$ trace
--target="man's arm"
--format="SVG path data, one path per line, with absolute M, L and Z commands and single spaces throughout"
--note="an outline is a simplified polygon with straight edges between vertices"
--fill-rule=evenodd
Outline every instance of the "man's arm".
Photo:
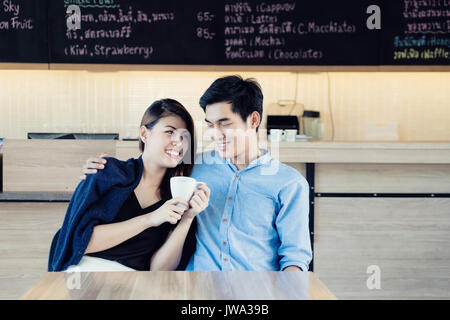
M 280 257 L 280 269 L 286 271 L 290 271 L 294 268 L 306 271 L 312 258 L 309 228 L 309 186 L 307 182 L 302 176 L 291 181 L 282 188 L 279 194 L 280 210 L 275 221 L 276 226 L 281 244 L 278 249 L 278 253 Z

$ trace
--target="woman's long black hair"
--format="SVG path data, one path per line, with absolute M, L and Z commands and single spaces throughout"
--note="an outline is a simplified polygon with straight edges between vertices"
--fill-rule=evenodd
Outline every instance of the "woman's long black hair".
M 190 176 L 194 163 L 196 151 L 196 145 L 194 127 L 194 122 L 191 116 L 184 106 L 176 100 L 170 99 L 162 99 L 154 102 L 147 108 L 142 118 L 140 127 L 144 126 L 150 130 L 156 125 L 161 118 L 174 115 L 179 116 L 186 124 L 187 129 L 190 135 L 189 148 L 180 163 L 174 168 L 167 168 L 166 172 L 162 180 L 160 187 L 160 194 L 163 200 L 168 200 L 172 198 L 170 187 L 170 178 L 176 176 Z M 139 139 L 139 149 L 143 153 L 145 145 L 143 141 Z

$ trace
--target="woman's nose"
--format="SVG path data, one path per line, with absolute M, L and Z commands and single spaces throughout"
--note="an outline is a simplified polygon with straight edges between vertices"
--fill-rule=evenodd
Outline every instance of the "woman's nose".
M 182 135 L 179 133 L 174 133 L 172 136 L 171 140 L 173 145 L 181 144 L 181 143 L 183 139 Z

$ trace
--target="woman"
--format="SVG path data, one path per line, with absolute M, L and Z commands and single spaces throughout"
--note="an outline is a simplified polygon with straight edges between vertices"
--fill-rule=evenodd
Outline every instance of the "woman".
M 49 257 L 49 271 L 61 271 L 76 265 L 83 271 L 148 270 L 171 270 L 184 268 L 195 248 L 195 216 L 208 206 L 210 191 L 206 184 L 200 185 L 188 203 L 180 198 L 171 199 L 170 178 L 174 176 L 190 176 L 194 162 L 195 150 L 194 123 L 187 110 L 177 101 L 169 99 L 155 101 L 145 112 L 141 122 L 139 147 L 142 154 L 138 159 L 130 159 L 126 162 L 108 157 L 108 166 L 97 174 L 89 176 L 78 185 L 69 205 L 63 225 L 53 239 Z M 183 204 L 190 209 L 185 210 L 176 204 Z

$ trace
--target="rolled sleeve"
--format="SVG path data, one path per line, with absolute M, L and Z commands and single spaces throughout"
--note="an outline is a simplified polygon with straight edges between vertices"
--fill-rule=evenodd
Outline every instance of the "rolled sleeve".
M 303 271 L 307 271 L 310 262 L 312 258 L 312 253 L 310 240 L 309 223 L 309 185 L 302 175 L 282 188 L 279 194 L 280 208 L 275 222 L 280 241 L 280 245 L 278 250 L 278 254 L 280 258 L 280 271 L 289 266 L 299 266 Z

